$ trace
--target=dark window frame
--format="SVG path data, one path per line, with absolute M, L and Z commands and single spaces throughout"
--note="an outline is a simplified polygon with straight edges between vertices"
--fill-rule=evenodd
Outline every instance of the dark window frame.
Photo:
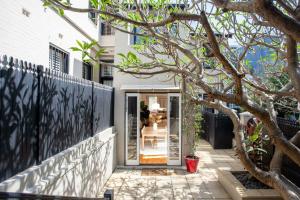
M 103 65 L 105 64 L 100 64 L 100 77 L 102 78 L 106 77 L 110 77 L 114 76 L 112 74 L 110 75 L 104 75 L 103 68 L 104 70 L 103 66 L 104 67 Z M 101 62 L 104 62 L 109 64 L 110 63 L 114 63 L 114 60 L 101 60 Z M 112 70 L 112 67 L 111 68 Z
M 105 81 L 112 81 L 112 85 L 113 83 L 113 74 L 110 75 L 112 76 L 103 76 L 103 67 L 102 65 L 104 64 L 100 64 L 99 77 L 100 83 L 103 84 L 104 84 Z M 112 63 L 114 63 L 114 60 L 112 59 L 110 60 L 101 60 L 101 62 Z
M 92 12 L 88 12 L 88 17 L 93 23 L 93 24 L 97 25 L 98 23 L 98 17 L 97 13 Z M 90 8 L 94 8 L 95 7 L 91 4 L 90 0 L 89 3 L 88 7 Z
M 105 36 L 106 35 L 115 35 L 115 31 L 113 27 L 107 22 L 101 22 L 101 35 Z
M 140 37 L 142 36 L 138 35 L 140 33 L 140 29 L 138 27 L 134 26 L 132 29 L 132 33 L 134 34 L 131 34 L 131 42 L 130 40 L 131 45 L 136 45 L 143 44 L 143 41 Z
M 88 80 L 92 81 L 93 70 L 93 66 L 92 64 L 87 62 L 83 62 L 82 65 L 82 78 Z
M 51 43 L 49 45 L 49 68 L 53 70 L 58 71 L 69 74 L 69 62 L 70 56 L 69 52 L 68 52 L 57 46 Z M 59 62 L 57 59 L 60 57 L 55 54 L 60 54 L 64 61 L 59 63 Z M 60 66 L 57 66 L 58 63 L 63 65 Z M 53 56 L 53 52 L 54 50 L 54 54 Z M 51 59 L 54 58 L 54 60 Z

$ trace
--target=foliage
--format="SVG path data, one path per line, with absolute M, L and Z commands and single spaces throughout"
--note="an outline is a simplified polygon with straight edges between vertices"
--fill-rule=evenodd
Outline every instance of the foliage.
M 60 16 L 63 16 L 64 14 L 64 9 L 63 9 L 59 7 L 53 6 L 51 2 L 47 0 L 46 0 L 43 2 L 43 6 L 47 8 L 48 7 L 55 10 Z M 71 6 L 70 0 L 57 0 L 64 5 L 69 6 Z
M 98 43 L 97 41 L 91 41 L 90 43 L 88 42 L 76 40 L 76 42 L 77 46 L 71 47 L 70 49 L 75 52 L 80 52 L 82 56 L 82 61 L 87 62 L 95 61 L 97 62 L 104 53 L 106 53 L 105 49 L 97 47 Z M 92 48 L 99 48 L 99 49 L 93 57 L 90 53 L 90 52 Z
M 196 105 L 195 108 L 195 112 L 194 119 L 195 117 L 194 123 L 195 135 L 194 139 L 195 137 L 195 143 L 193 147 L 193 154 L 195 154 L 197 144 L 201 136 L 202 131 L 203 133 L 202 126 L 202 121 L 203 119 L 201 109 L 202 111 L 202 109 L 200 105 Z
M 197 145 L 201 136 L 202 130 L 202 119 L 203 121 L 202 114 L 202 110 L 200 105 L 198 105 L 190 99 L 187 93 L 185 95 L 186 99 L 187 98 L 185 102 L 184 103 L 184 110 L 183 108 L 184 116 L 183 122 L 184 126 L 184 132 L 187 136 L 187 141 L 189 145 L 190 150 L 189 154 L 192 156 L 195 156 Z
M 250 158 L 256 166 L 262 169 L 267 171 L 269 168 L 268 163 L 266 163 L 264 159 L 264 155 L 268 155 L 272 152 L 267 152 L 267 150 L 263 148 L 270 143 L 269 137 L 267 135 L 263 134 L 263 125 L 261 122 L 257 122 L 259 123 L 250 124 L 256 127 L 255 128 L 254 131 L 247 131 L 246 133 L 244 142 L 246 146 L 246 150 Z
M 274 104 L 276 110 L 280 116 L 284 117 L 287 115 L 293 115 L 300 112 L 297 110 L 297 106 L 298 102 L 295 99 L 287 97 L 285 98 L 281 98 L 277 101 L 275 102 L 275 106 Z M 288 74 L 284 72 L 283 73 L 277 74 L 273 76 L 267 77 L 266 82 L 267 85 L 274 90 L 279 90 L 287 84 L 288 84 L 289 80 Z

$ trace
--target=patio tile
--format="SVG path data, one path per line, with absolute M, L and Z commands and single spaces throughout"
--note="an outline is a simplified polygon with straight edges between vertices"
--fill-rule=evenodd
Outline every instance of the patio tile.
M 190 191 L 191 189 L 191 193 L 194 199 L 210 199 L 213 197 L 209 194 L 212 194 L 205 188 L 191 188 Z
M 106 184 L 106 186 L 112 188 L 117 187 L 121 187 L 123 185 L 124 179 L 120 178 L 116 178 L 114 179 L 109 179 L 109 180 Z
M 175 188 L 177 189 L 173 189 L 174 197 L 174 199 L 182 200 L 183 199 L 193 199 L 193 197 L 192 193 L 189 189 L 181 188 Z
M 159 181 L 170 181 L 171 180 L 171 176 L 156 176 L 156 180 Z
M 138 179 L 132 179 L 127 181 L 123 183 L 122 187 L 125 186 L 123 187 L 133 188 L 148 187 L 148 181 L 144 179 L 140 178 Z
M 135 197 L 123 195 L 119 195 L 115 197 L 117 200 L 134 200 L 138 198 Z
M 152 186 L 154 187 L 149 187 L 137 188 L 137 198 L 140 199 L 154 199 L 155 197 L 156 186 Z
M 223 190 L 209 190 L 210 194 L 213 199 L 217 199 L 230 198 L 230 197 L 227 192 L 226 192 Z
M 167 182 L 163 181 L 165 182 L 157 181 L 156 184 L 157 189 L 167 189 L 165 190 L 170 189 L 172 189 L 172 183 L 171 182 Z
M 172 189 L 159 189 L 155 191 L 155 199 L 172 199 L 174 198 L 173 191 Z
M 189 189 L 190 186 L 189 185 L 187 181 L 183 182 L 172 182 L 172 185 L 173 189 L 179 189 L 184 188 L 185 189 Z
M 197 173 L 187 173 L 186 170 L 176 169 L 168 169 L 168 175 L 157 175 L 153 176 L 145 174 L 142 174 L 142 170 L 138 169 L 116 169 L 112 176 L 106 184 L 102 191 L 105 192 L 104 188 L 110 188 L 114 189 L 116 200 L 129 199 L 127 200 L 134 199 L 150 200 L 162 199 L 173 200 L 177 199 L 182 200 L 190 199 L 209 200 L 215 199 L 224 200 L 232 199 L 219 183 L 216 170 L 219 168 L 230 170 L 229 169 L 237 170 L 243 168 L 239 160 L 234 156 L 235 152 L 232 150 L 213 150 L 211 146 L 205 141 L 201 141 L 196 154 L 201 157 Z
M 137 193 L 135 189 L 128 190 L 124 190 L 120 189 L 119 193 L 117 195 L 117 199 L 121 198 L 125 198 L 126 197 L 131 199 L 133 198 L 134 200 L 137 196 Z
M 174 169 L 171 174 L 171 178 L 174 177 L 181 177 L 189 174 L 189 173 L 185 171 L 187 170 L 178 169 Z

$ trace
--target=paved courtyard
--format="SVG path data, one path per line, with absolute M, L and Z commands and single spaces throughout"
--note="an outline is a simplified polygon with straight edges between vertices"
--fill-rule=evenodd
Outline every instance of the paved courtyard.
M 104 189 L 114 189 L 115 199 L 119 200 L 126 199 L 196 199 L 221 199 L 226 200 L 231 199 L 227 193 L 220 184 L 217 179 L 216 169 L 232 170 L 238 170 L 242 169 L 242 166 L 232 150 L 213 150 L 211 146 L 205 141 L 201 141 L 198 149 L 197 150 L 197 155 L 200 156 L 200 160 L 198 172 L 193 174 L 188 173 L 183 169 L 178 168 L 174 169 L 170 168 L 166 169 L 148 170 L 150 169 L 116 169 L 112 176 L 105 185 Z

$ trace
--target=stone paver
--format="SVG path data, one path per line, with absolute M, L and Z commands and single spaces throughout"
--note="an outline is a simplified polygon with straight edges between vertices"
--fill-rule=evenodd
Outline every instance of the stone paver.
M 235 155 L 234 150 L 214 150 L 206 141 L 201 141 L 196 153 L 200 158 L 198 173 L 190 174 L 183 169 L 169 169 L 170 175 L 166 176 L 144 176 L 141 169 L 116 169 L 108 181 L 103 189 L 104 192 L 107 189 L 114 189 L 114 195 L 116 200 L 120 200 L 124 199 L 128 200 L 133 199 L 173 199 L 186 200 L 190 199 L 209 200 L 214 199 L 227 200 L 231 199 L 227 192 L 226 192 L 218 181 L 216 169 L 231 170 L 239 170 L 243 169 L 242 165 Z M 101 192 L 101 193 L 103 197 L 103 192 Z

